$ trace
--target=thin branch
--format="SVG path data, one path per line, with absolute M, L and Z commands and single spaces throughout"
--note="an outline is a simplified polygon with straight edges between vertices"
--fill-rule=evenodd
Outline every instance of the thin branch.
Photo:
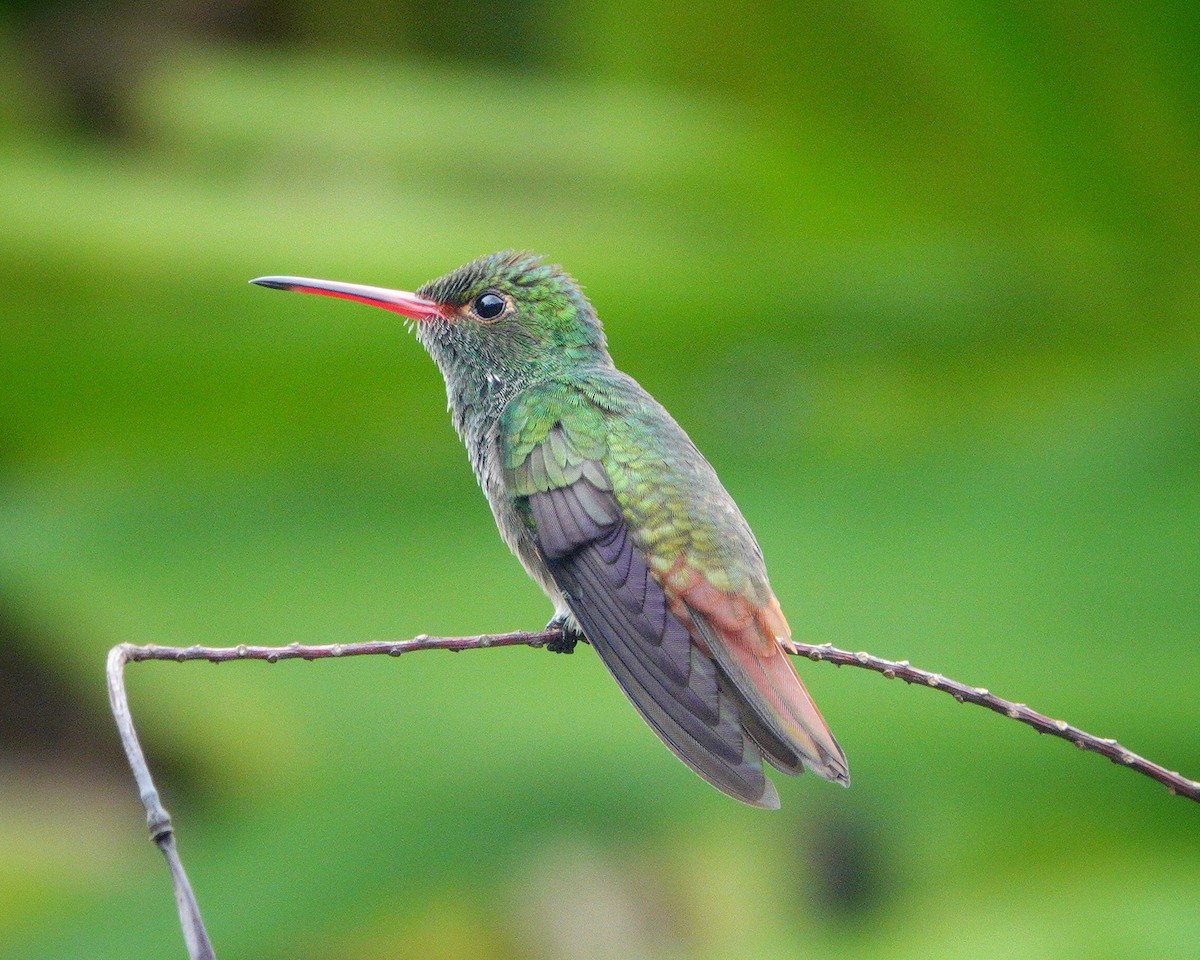
M 201 918 L 198 904 L 177 851 L 171 819 L 161 802 L 138 739 L 128 704 L 124 681 L 124 666 L 130 660 L 145 657 L 130 657 L 131 652 L 140 649 L 123 643 L 110 651 L 107 664 L 108 689 L 111 707 L 129 763 L 139 790 L 140 798 L 145 809 L 151 839 L 159 848 L 168 862 L 185 943 L 191 960 L 215 960 L 215 954 Z
M 107 683 L 112 712 L 147 815 L 150 838 L 160 849 L 168 863 L 183 935 L 190 960 L 216 960 L 214 950 L 202 919 L 198 903 L 178 853 L 171 819 L 161 801 L 137 735 L 129 706 L 124 674 L 126 663 L 150 660 L 173 660 L 178 662 L 201 659 L 216 663 L 228 660 L 251 659 L 273 663 L 283 659 L 317 659 L 374 654 L 398 655 L 416 650 L 439 649 L 454 651 L 518 645 L 540 647 L 562 636 L 559 630 L 537 633 L 514 632 L 508 634 L 442 638 L 423 635 L 408 641 L 304 646 L 297 644 L 279 648 L 238 646 L 231 648 L 137 646 L 126 642 L 111 649 L 107 661 Z
M 849 652 L 835 648 L 828 644 L 812 645 L 796 643 L 797 653 L 816 661 L 826 661 L 838 666 L 855 666 L 881 673 L 888 679 L 899 678 L 910 684 L 917 684 L 945 692 L 959 702 L 972 703 L 1032 727 L 1037 731 L 1069 741 L 1080 749 L 1102 755 L 1115 763 L 1129 768 L 1164 785 L 1171 794 L 1184 797 L 1200 803 L 1200 781 L 1195 781 L 1167 769 L 1132 752 L 1113 739 L 1100 738 L 1060 720 L 1053 719 L 1026 706 L 991 694 L 986 688 L 970 686 L 912 666 L 906 661 L 890 661 L 862 652 Z
M 133 724 L 124 683 L 125 663 L 154 660 L 225 662 L 235 660 L 259 660 L 271 663 L 291 659 L 311 660 L 368 655 L 399 655 L 424 650 L 438 649 L 453 651 L 516 646 L 542 647 L 564 636 L 559 629 L 457 637 L 418 636 L 409 640 L 307 646 L 295 643 L 282 647 L 240 646 L 219 648 L 121 644 L 111 650 L 108 659 L 108 687 L 114 717 L 147 814 L 150 835 L 168 861 L 189 960 L 215 960 L 215 954 L 204 927 L 197 902 L 177 852 L 171 820 L 161 802 L 151 776 Z M 1163 784 L 1169 792 L 1200 803 L 1200 784 L 1133 753 L 1113 739 L 1104 739 L 989 692 L 912 666 L 906 661 L 890 661 L 862 652 L 843 651 L 829 644 L 817 645 L 794 643 L 795 653 L 816 661 L 861 668 L 949 694 L 959 702 L 972 703 L 1033 727 L 1036 731 L 1058 737 Z

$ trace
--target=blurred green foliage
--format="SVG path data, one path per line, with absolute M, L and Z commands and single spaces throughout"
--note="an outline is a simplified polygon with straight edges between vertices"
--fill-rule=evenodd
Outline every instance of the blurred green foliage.
M 1200 388 L 1200 43 L 1194 4 L 765 4 L 505 5 L 248 3 L 255 42 L 188 28 L 207 5 L 175 3 L 169 28 L 134 30 L 145 9 L 57 4 L 67 24 L 112 18 L 88 52 L 128 76 L 88 94 L 117 100 L 107 132 L 72 127 L 28 4 L 4 5 L 0 75 L 0 634 L 14 710 L 0 711 L 0 955 L 32 959 L 170 957 L 180 941 L 165 871 L 147 842 L 103 699 L 103 652 L 118 641 L 194 644 L 321 642 L 538 627 L 551 611 L 500 542 L 443 411 L 435 368 L 385 313 L 270 294 L 244 283 L 260 273 L 304 274 L 410 288 L 479 254 L 511 246 L 544 251 L 583 280 L 606 322 L 615 357 L 668 406 L 712 460 L 757 531 L 786 611 L 801 637 L 903 658 L 1031 703 L 1193 775 L 1200 774 Z M 587 649 L 569 660 L 521 650 L 307 665 L 139 666 L 130 671 L 135 714 L 164 779 L 186 859 L 221 956 L 376 958 L 1136 958 L 1191 957 L 1200 938 L 1197 810 L 1152 784 L 987 714 L 863 674 L 810 665 L 802 671 L 851 758 L 855 787 L 784 781 L 779 815 L 741 808 L 707 788 L 658 745 Z

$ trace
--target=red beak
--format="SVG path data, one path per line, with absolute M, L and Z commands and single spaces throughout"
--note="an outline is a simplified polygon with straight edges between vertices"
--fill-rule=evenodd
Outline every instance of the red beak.
M 371 286 L 289 276 L 270 276 L 254 279 L 249 282 L 265 287 L 316 294 L 354 301 L 396 312 L 412 320 L 423 321 L 448 316 L 442 305 L 412 293 Z

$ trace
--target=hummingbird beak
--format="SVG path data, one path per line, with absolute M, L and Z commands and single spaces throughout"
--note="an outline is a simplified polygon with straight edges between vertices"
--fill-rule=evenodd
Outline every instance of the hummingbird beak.
M 371 286 L 289 276 L 270 276 L 251 279 L 251 283 L 270 288 L 316 294 L 349 300 L 393 311 L 413 320 L 422 321 L 447 317 L 446 312 L 442 305 L 412 293 Z

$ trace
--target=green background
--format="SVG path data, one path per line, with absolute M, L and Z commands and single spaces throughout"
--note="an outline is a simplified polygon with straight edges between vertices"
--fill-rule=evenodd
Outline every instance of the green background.
M 113 643 L 317 643 L 539 628 L 551 610 L 501 543 L 446 417 L 438 372 L 389 314 L 248 287 L 251 276 L 288 272 L 411 289 L 479 254 L 516 246 L 546 253 L 583 281 L 606 324 L 615 359 L 667 405 L 713 462 L 757 533 L 796 636 L 904 659 L 1025 702 L 1194 776 L 1200 775 L 1200 260 L 1200 21 L 1194 4 L 940 2 L 819 4 L 453 2 L 439 5 L 174 0 L 165 4 L 0 4 L 0 678 L 0 957 L 130 959 L 183 955 L 165 868 L 152 846 L 106 710 L 102 660 Z M 232 958 L 970 958 L 1125 960 L 1194 956 L 1200 937 L 1200 810 L 1149 781 L 986 712 L 861 671 L 799 664 L 849 756 L 855 785 L 846 792 L 809 777 L 781 782 L 782 812 L 745 809 L 706 787 L 657 743 L 587 648 L 570 658 L 519 649 L 305 664 L 145 664 L 130 668 L 132 702 L 220 956 Z

